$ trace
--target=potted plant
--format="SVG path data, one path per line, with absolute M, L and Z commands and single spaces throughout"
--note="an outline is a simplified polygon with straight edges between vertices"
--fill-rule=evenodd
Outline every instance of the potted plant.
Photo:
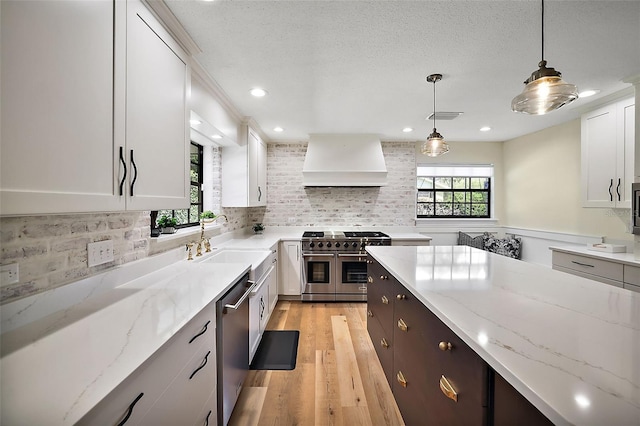
M 262 234 L 265 228 L 263 224 L 261 223 L 255 223 L 252 227 L 253 230 L 255 234 Z
M 215 221 L 218 216 L 210 210 L 205 210 L 207 211 L 203 211 L 200 215 L 201 220 L 205 223 L 211 223 Z
M 162 234 L 172 234 L 176 232 L 175 227 L 177 224 L 177 220 L 174 218 L 166 215 L 162 215 L 161 217 L 157 219 L 157 225 L 160 229 Z

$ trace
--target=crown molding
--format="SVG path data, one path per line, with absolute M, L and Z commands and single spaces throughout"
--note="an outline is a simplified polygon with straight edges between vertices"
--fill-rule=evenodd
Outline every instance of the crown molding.
M 187 32 L 179 21 L 163 0 L 143 0 L 143 1 L 162 23 L 171 34 L 176 41 L 185 49 L 188 54 L 192 57 L 203 52 L 200 48 Z

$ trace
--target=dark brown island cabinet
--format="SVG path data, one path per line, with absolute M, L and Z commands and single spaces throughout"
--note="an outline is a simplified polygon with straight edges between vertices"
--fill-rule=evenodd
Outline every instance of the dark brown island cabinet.
M 369 255 L 368 261 L 367 329 L 406 426 L 423 425 L 505 426 L 548 425 L 553 424 L 427 308 L 380 264 Z

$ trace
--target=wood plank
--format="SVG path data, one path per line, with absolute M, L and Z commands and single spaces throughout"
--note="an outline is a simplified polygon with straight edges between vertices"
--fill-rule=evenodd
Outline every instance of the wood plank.
M 341 410 L 343 415 L 344 421 L 344 426 L 351 425 L 357 425 L 368 426 L 374 424 L 369 414 L 368 407 L 364 406 L 351 406 L 349 407 L 342 407 Z
M 294 308 L 300 313 L 300 321 L 298 330 L 300 330 L 299 340 L 298 345 L 297 362 L 314 364 L 316 361 L 316 336 L 317 334 L 314 329 L 316 322 L 315 314 L 318 308 L 314 305 L 303 306 L 302 302 Z
M 330 426 L 344 424 L 342 416 L 342 408 L 340 405 L 340 398 L 335 351 L 331 350 L 316 350 L 316 372 L 315 389 L 316 393 L 315 398 L 315 425 Z
M 270 370 L 250 370 L 244 383 L 243 386 L 248 387 L 268 387 L 272 371 Z
M 367 403 L 353 346 L 351 342 L 351 338 L 345 316 L 331 316 L 338 370 L 341 401 L 342 407 L 351 407 L 366 406 Z
M 267 387 L 244 387 L 240 394 L 234 410 L 228 424 L 230 426 L 254 426 L 258 425 L 260 416 L 267 391 Z
M 290 306 L 289 302 L 282 302 L 278 301 L 276 307 L 272 313 L 270 318 L 266 326 L 266 329 L 271 330 L 280 330 L 284 329 Z
M 314 424 L 315 410 L 315 363 L 311 364 L 298 363 L 295 370 L 289 371 L 273 371 L 260 418 L 260 425 L 309 425 Z

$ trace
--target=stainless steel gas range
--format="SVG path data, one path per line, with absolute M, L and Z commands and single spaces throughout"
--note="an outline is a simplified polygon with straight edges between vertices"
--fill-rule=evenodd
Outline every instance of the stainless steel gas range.
M 368 231 L 363 232 L 339 231 L 310 231 L 303 233 L 302 242 L 303 270 L 303 279 L 304 289 L 302 295 L 302 301 L 367 301 L 367 287 L 366 246 L 391 245 L 391 238 L 382 232 Z

